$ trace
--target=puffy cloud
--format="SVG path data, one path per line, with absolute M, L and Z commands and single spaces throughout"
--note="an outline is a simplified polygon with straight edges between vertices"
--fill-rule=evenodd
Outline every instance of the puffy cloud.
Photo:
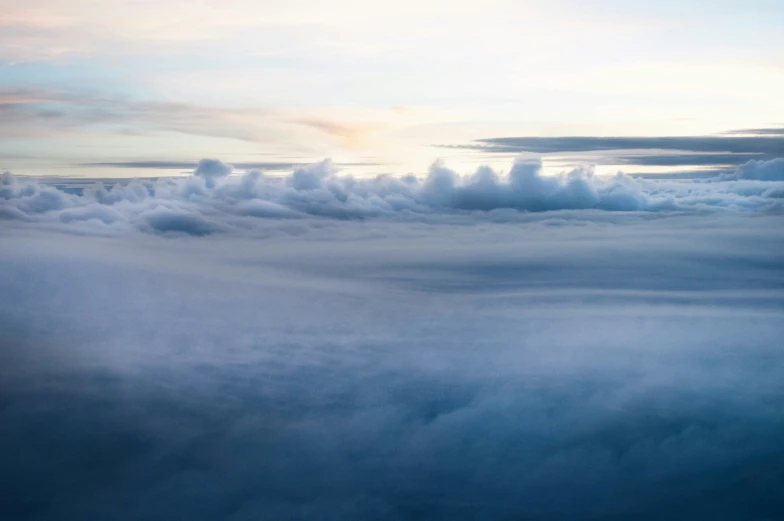
M 778 158 L 767 161 L 749 161 L 738 167 L 735 172 L 726 177 L 738 179 L 743 179 L 765 181 L 784 181 L 784 158 Z
M 126 185 L 117 184 L 108 189 L 104 186 L 103 182 L 98 182 L 93 186 L 87 189 L 86 194 L 88 198 L 94 198 L 99 204 L 110 205 L 121 201 L 138 202 L 145 200 L 154 193 L 154 185 L 150 183 L 144 183 L 137 180 L 133 180 Z
M 198 213 L 176 209 L 158 208 L 145 213 L 141 216 L 144 223 L 155 233 L 180 233 L 199 236 L 206 235 L 218 230 L 218 226 Z
M 97 220 L 107 224 L 111 224 L 120 221 L 124 219 L 123 215 L 116 209 L 99 204 L 95 204 L 62 211 L 59 215 L 60 220 L 65 223 L 77 221 L 82 221 Z
M 36 214 L 57 211 L 77 202 L 77 198 L 58 190 L 53 187 L 43 186 L 33 181 L 20 181 L 9 172 L 5 172 L 0 179 L 0 201 L 4 201 L 4 205 L 12 206 L 16 210 L 20 211 L 25 214 Z
M 294 171 L 287 179 L 287 183 L 293 188 L 298 191 L 310 190 L 314 190 L 322 187 L 325 179 L 335 172 L 335 168 L 333 164 L 330 160 L 326 160 L 319 163 L 299 168 Z
M 0 205 L 0 219 L 15 220 L 25 221 L 29 219 L 26 213 L 15 207 L 10 206 Z
M 205 158 L 206 159 L 201 159 L 194 170 L 193 175 L 205 178 L 208 187 L 214 187 L 216 180 L 229 175 L 233 169 L 232 165 L 228 165 L 217 159 L 213 159 Z
M 448 220 L 458 216 L 475 220 L 526 219 L 527 213 L 597 211 L 658 212 L 777 211 L 781 209 L 780 187 L 768 181 L 778 181 L 783 160 L 746 163 L 734 173 L 707 179 L 634 178 L 620 174 L 613 176 L 597 176 L 587 166 L 552 176 L 543 175 L 540 161 L 517 161 L 506 175 L 485 166 L 464 177 L 440 162 L 434 163 L 425 177 L 384 175 L 371 178 L 357 178 L 341 175 L 330 160 L 298 168 L 286 176 L 269 176 L 255 170 L 239 175 L 231 175 L 232 167 L 214 159 L 202 159 L 192 175 L 184 178 L 163 178 L 155 182 L 136 180 L 107 186 L 100 182 L 76 195 L 27 179 L 5 174 L 0 185 L 0 205 L 4 219 L 31 220 L 67 223 L 93 219 L 125 229 L 127 224 L 149 232 L 177 231 L 194 234 L 205 234 L 220 230 L 254 230 L 253 218 L 268 219 L 306 217 L 339 219 Z M 178 209 L 187 208 L 187 214 L 157 215 L 160 207 Z M 110 206 L 116 211 L 111 213 L 94 210 L 73 211 L 95 205 Z
M 238 215 L 245 216 L 250 216 L 264 218 L 285 218 L 302 217 L 304 215 L 285 206 L 273 202 L 260 199 L 250 199 L 250 200 L 238 202 L 231 210 Z

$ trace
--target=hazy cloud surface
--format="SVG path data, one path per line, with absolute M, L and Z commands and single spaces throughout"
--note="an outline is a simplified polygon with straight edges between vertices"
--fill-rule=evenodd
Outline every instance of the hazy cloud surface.
M 517 163 L 504 175 L 485 168 L 464 177 L 436 163 L 426 177 L 349 178 L 327 161 L 280 177 L 258 172 L 236 173 L 226 164 L 205 160 L 190 177 L 82 188 L 5 175 L 0 185 L 0 447 L 0 518 L 20 520 L 499 520 L 697 520 L 780 519 L 783 515 L 784 360 L 780 351 L 784 302 L 784 226 L 781 164 L 752 163 L 715 178 L 684 180 L 594 176 L 587 168 L 548 178 L 535 163 Z

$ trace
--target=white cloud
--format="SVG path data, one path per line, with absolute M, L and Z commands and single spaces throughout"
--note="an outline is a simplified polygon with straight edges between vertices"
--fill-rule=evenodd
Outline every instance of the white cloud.
M 200 160 L 192 175 L 204 178 L 208 188 L 213 188 L 217 179 L 227 176 L 233 171 L 233 166 L 225 164 L 219 160 L 206 158 Z
M 0 381 L 0 448 L 4 455 L 0 486 L 0 514 L 7 519 L 229 520 L 478 519 L 727 519 L 780 518 L 782 407 L 784 372 L 780 354 L 784 229 L 781 215 L 758 212 L 678 213 L 585 210 L 519 213 L 516 223 L 500 210 L 467 214 L 428 209 L 410 220 L 254 219 L 233 222 L 219 205 L 278 204 L 265 190 L 327 198 L 329 176 L 320 188 L 299 190 L 255 176 L 222 179 L 213 190 L 182 196 L 180 181 L 152 187 L 172 192 L 139 200 L 141 189 L 110 205 L 92 202 L 30 216 L 70 215 L 69 230 L 92 211 L 108 222 L 115 211 L 137 224 L 172 229 L 217 225 L 275 224 L 265 237 L 219 234 L 174 240 L 141 233 L 102 237 L 56 234 L 48 222 L 2 223 L 0 255 Z M 422 183 L 390 177 L 367 184 L 342 180 L 339 186 L 371 198 L 422 190 Z M 485 170 L 472 180 L 458 180 L 441 170 L 452 191 L 466 182 L 481 185 L 486 195 L 500 182 Z M 527 165 L 515 174 L 536 185 L 536 167 Z M 722 190 L 743 185 L 733 182 L 705 183 L 705 190 Z M 580 202 L 596 181 L 582 173 L 587 186 L 576 190 Z M 568 176 L 554 184 L 556 192 L 569 184 Z
M 269 176 L 256 171 L 231 176 L 232 167 L 214 159 L 202 159 L 191 177 L 162 179 L 156 182 L 136 180 L 108 187 L 98 183 L 79 194 L 68 193 L 27 178 L 17 178 L 6 172 L 0 186 L 0 207 L 5 218 L 62 223 L 93 221 L 97 224 L 125 229 L 130 225 L 147 232 L 205 234 L 217 231 L 251 232 L 260 225 L 258 219 L 292 218 L 377 219 L 433 221 L 458 218 L 480 221 L 504 219 L 513 220 L 529 219 L 531 213 L 562 212 L 630 211 L 665 214 L 675 212 L 697 213 L 727 211 L 768 212 L 781 210 L 781 187 L 777 182 L 782 160 L 746 163 L 733 174 L 720 175 L 712 179 L 685 180 L 632 178 L 621 174 L 609 177 L 594 175 L 590 168 L 580 168 L 554 176 L 542 175 L 540 162 L 520 161 L 515 163 L 507 175 L 502 175 L 487 167 L 481 167 L 473 175 L 462 176 L 439 162 L 435 162 L 424 179 L 384 175 L 373 178 L 357 178 L 341 175 L 329 160 L 303 167 L 284 177 Z M 112 210 L 97 210 L 96 205 L 108 207 Z
M 728 178 L 764 181 L 784 181 L 784 158 L 779 158 L 768 161 L 758 160 L 752 160 L 738 167 L 735 172 L 725 177 Z

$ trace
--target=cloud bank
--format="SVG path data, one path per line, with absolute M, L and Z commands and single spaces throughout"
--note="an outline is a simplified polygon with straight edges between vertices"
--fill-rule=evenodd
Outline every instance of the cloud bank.
M 137 214 L 150 229 L 204 234 L 175 240 L 141 233 L 114 235 L 65 234 L 43 222 L 3 226 L 0 236 L 0 401 L 0 518 L 19 520 L 166 520 L 184 518 L 194 521 L 320 520 L 644 520 L 782 519 L 784 368 L 780 351 L 784 302 L 784 228 L 781 215 L 754 211 L 684 213 L 596 211 L 604 218 L 518 221 L 510 219 L 441 221 L 377 219 L 269 219 L 299 210 L 270 198 L 238 197 L 268 185 L 253 177 L 221 178 L 210 192 L 200 177 L 178 181 L 166 203 Z M 152 196 L 142 184 L 84 195 L 106 202 L 48 211 L 61 215 L 112 222 Z M 221 204 L 257 214 L 290 230 L 263 238 L 208 231 L 223 224 Z M 327 163 L 274 183 L 283 194 L 307 194 L 334 181 Z M 453 177 L 440 171 L 421 190 L 426 193 L 454 194 Z M 567 178 L 539 189 L 583 204 Z M 43 190 L 17 211 L 38 219 L 32 208 L 53 207 Z M 189 200 L 186 193 L 213 201 L 198 214 L 172 202 Z
M 554 176 L 544 176 L 539 161 L 517 161 L 505 176 L 485 166 L 464 177 L 439 162 L 434 163 L 426 177 L 381 175 L 367 180 L 341 175 L 329 160 L 298 168 L 286 176 L 270 176 L 256 170 L 232 176 L 233 167 L 215 159 L 202 159 L 189 177 L 131 181 L 107 186 L 100 182 L 86 188 L 69 188 L 66 181 L 58 187 L 5 173 L 0 181 L 0 216 L 6 219 L 54 224 L 86 223 L 107 232 L 133 229 L 156 233 L 176 232 L 200 235 L 221 231 L 253 230 L 259 219 L 294 219 L 301 218 L 423 220 L 460 218 L 472 220 L 520 220 L 536 213 L 572 211 L 640 212 L 664 214 L 675 212 L 697 213 L 731 211 L 776 212 L 781 211 L 784 176 L 781 159 L 747 162 L 732 173 L 705 179 L 677 180 L 594 175 L 590 168 L 580 168 Z

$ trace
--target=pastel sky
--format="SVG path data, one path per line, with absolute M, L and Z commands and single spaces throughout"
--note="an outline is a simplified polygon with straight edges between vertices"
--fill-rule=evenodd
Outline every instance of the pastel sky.
M 527 146 L 490 150 L 476 143 L 496 145 L 495 138 L 581 136 L 725 136 L 745 128 L 752 137 L 777 132 L 784 124 L 784 3 L 779 0 L 646 1 L 594 0 L 393 1 L 297 0 L 281 1 L 147 0 L 0 0 L 0 169 L 36 175 L 128 176 L 176 173 L 202 157 L 216 157 L 228 162 L 269 166 L 315 161 L 328 156 L 351 172 L 423 172 L 435 158 L 443 158 L 455 169 L 470 169 L 480 164 L 507 165 L 511 156 L 531 151 Z M 716 157 L 704 163 L 606 161 L 581 151 L 568 154 L 559 149 L 544 157 L 546 169 L 584 161 L 599 163 L 599 169 L 653 172 L 724 164 Z M 750 152 L 756 147 L 727 150 L 723 143 L 708 150 L 670 145 L 668 153 Z M 781 137 L 763 137 L 770 157 L 780 155 Z M 621 142 L 622 150 L 633 150 L 631 142 Z

